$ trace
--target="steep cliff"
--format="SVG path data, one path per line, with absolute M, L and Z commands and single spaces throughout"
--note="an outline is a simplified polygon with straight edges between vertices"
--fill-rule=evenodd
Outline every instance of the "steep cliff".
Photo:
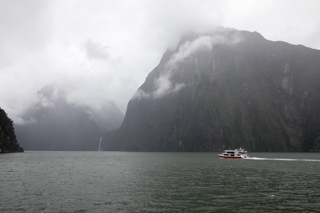
M 23 152 L 23 148 L 21 148 L 16 139 L 16 136 L 14 131 L 13 124 L 12 120 L 9 118 L 8 117 L 4 110 L 0 108 L 0 153 L 19 152 Z
M 154 151 L 216 151 L 230 147 L 234 148 L 240 146 L 252 151 L 320 151 L 320 51 L 312 49 L 299 45 L 293 45 L 283 42 L 275 42 L 267 40 L 257 32 L 238 31 L 233 29 L 218 28 L 213 32 L 202 34 L 187 34 L 181 41 L 176 50 L 166 52 L 158 65 L 148 76 L 143 84 L 129 103 L 123 124 L 119 129 L 107 134 L 103 143 L 105 150 Z

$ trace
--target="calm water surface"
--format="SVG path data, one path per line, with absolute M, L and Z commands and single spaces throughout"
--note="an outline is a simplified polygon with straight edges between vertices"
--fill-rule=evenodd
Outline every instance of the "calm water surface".
M 320 153 L 249 153 L 255 158 L 247 160 L 218 159 L 218 153 L 139 153 L 117 152 L 26 152 L 22 153 L 0 155 L 0 212 L 147 212 L 320 212 Z

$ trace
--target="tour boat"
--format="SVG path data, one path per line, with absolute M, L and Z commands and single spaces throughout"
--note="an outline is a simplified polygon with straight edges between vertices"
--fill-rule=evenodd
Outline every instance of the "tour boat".
M 240 148 L 238 149 L 232 150 L 228 149 L 230 150 L 224 150 L 224 152 L 220 154 L 219 153 L 219 158 L 226 158 L 239 159 L 248 158 L 247 151 L 243 150 L 245 149 Z

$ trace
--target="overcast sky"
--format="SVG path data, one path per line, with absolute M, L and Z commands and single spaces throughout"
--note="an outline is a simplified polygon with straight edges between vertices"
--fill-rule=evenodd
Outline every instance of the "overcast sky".
M 16 123 L 22 122 L 19 116 L 27 108 L 37 102 L 36 92 L 47 84 L 69 80 L 76 82 L 78 90 L 73 93 L 71 101 L 94 105 L 98 105 L 109 99 L 114 101 L 125 114 L 127 104 L 149 73 L 159 62 L 165 50 L 176 45 L 179 39 L 179 34 L 185 29 L 209 29 L 215 26 L 220 26 L 258 32 L 262 34 L 266 39 L 286 41 L 293 44 L 300 44 L 320 50 L 320 0 L 289 0 L 277 1 L 267 0 L 263 1 L 225 0 L 221 1 L 207 0 L 99 0 L 92 1 L 86 0 L 54 0 L 50 1 L 42 0 L 0 0 L 0 105 Z

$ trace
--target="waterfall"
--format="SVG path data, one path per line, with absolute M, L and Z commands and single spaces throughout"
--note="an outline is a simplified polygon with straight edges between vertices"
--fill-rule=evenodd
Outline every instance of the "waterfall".
M 100 137 L 99 147 L 98 151 L 101 151 L 101 143 L 102 137 Z

